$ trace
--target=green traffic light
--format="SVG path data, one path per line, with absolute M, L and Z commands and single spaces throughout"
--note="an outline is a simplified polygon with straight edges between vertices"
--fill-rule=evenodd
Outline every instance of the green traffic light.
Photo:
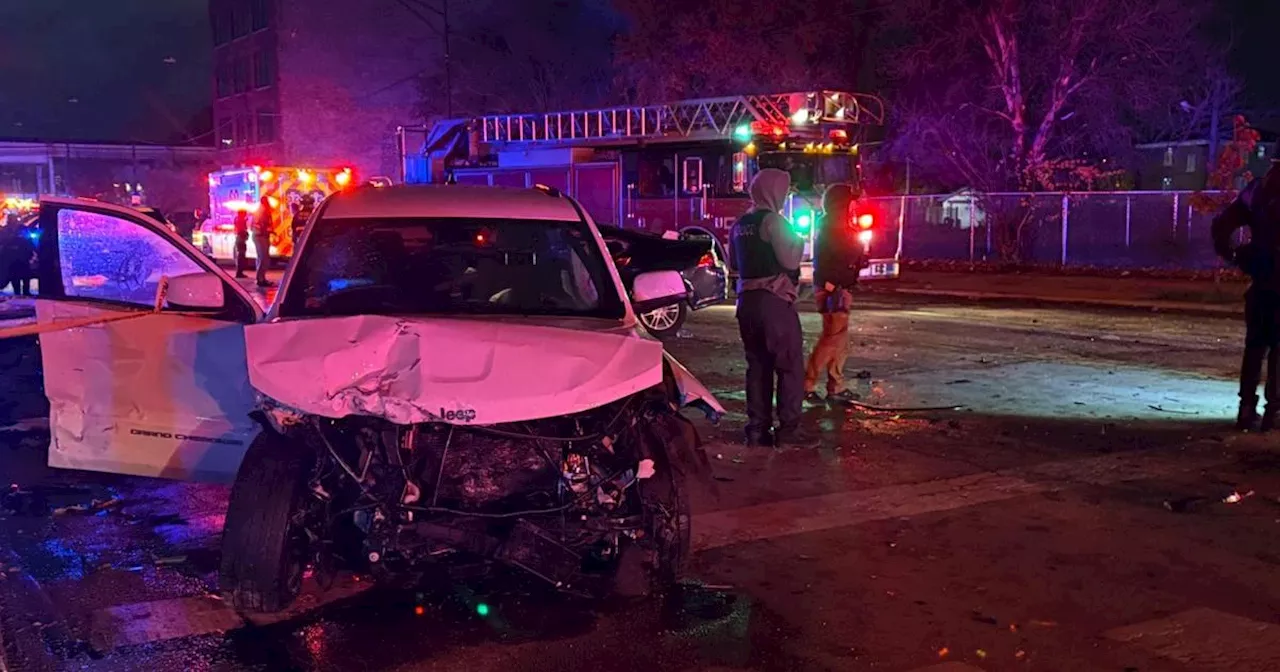
M 750 141 L 752 135 L 751 132 L 751 127 L 749 123 L 743 123 L 736 127 L 734 131 L 734 137 L 742 142 Z
M 485 603 L 481 602 L 476 605 L 475 610 L 477 614 L 481 617 L 487 617 L 490 612 L 490 607 Z
M 812 214 L 807 212 L 799 214 L 796 218 L 796 228 L 802 231 L 806 231 L 812 226 Z

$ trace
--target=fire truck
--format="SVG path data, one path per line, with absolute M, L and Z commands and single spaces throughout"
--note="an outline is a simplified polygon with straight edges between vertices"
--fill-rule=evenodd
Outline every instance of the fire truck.
M 353 171 L 348 167 L 325 169 L 273 166 L 250 166 L 220 170 L 209 174 L 209 219 L 193 232 L 193 243 L 214 259 L 232 259 L 234 243 L 234 218 L 238 210 L 248 211 L 251 217 L 257 213 L 262 196 L 267 196 L 272 209 L 275 227 L 271 235 L 270 256 L 275 257 L 289 257 L 294 247 L 289 227 L 293 211 L 305 196 L 311 196 L 317 205 L 328 195 L 353 184 Z M 256 258 L 257 252 L 250 237 L 247 253 L 248 258 Z
M 884 103 L 873 95 L 832 91 L 815 91 L 696 99 L 671 103 L 530 114 L 506 114 L 440 121 L 429 128 L 401 128 L 399 134 L 404 183 L 442 183 L 527 187 L 544 184 L 574 196 L 600 222 L 664 233 L 711 235 L 725 247 L 730 227 L 749 207 L 748 187 L 755 172 L 768 167 L 789 171 L 794 189 L 783 214 L 807 240 L 802 279 L 812 280 L 812 229 L 825 187 L 839 182 L 860 186 L 859 145 L 884 124 Z M 872 259 L 862 274 L 867 280 L 898 277 L 901 233 L 899 224 L 884 222 L 866 201 L 860 201 L 856 212 L 850 213 L 849 234 L 859 237 Z

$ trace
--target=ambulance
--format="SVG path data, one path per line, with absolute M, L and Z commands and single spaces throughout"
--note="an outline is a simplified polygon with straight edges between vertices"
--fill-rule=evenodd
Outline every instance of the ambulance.
M 216 260 L 232 260 L 234 256 L 234 219 L 237 211 L 246 210 L 252 220 L 260 207 L 261 197 L 266 196 L 273 211 L 274 228 L 270 238 L 270 257 L 277 258 L 290 257 L 294 248 L 289 227 L 293 212 L 307 195 L 317 204 L 330 194 L 352 185 L 354 177 L 352 169 L 348 167 L 325 169 L 276 166 L 250 166 L 225 169 L 209 173 L 209 218 L 193 232 L 193 244 Z M 256 258 L 258 252 L 250 236 L 247 252 L 247 258 Z

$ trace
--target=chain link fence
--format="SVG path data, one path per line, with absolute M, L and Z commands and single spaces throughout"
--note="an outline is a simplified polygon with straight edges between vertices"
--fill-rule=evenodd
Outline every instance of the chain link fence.
M 1213 215 L 1195 211 L 1191 206 L 1192 192 L 1132 192 L 1036 193 L 1003 193 L 983 194 L 964 192 L 946 195 L 923 195 L 871 198 L 881 212 L 881 222 L 902 222 L 902 258 L 906 260 L 995 261 L 1017 261 L 1026 264 L 1115 268 L 1212 269 L 1222 265 L 1214 253 L 1209 230 Z

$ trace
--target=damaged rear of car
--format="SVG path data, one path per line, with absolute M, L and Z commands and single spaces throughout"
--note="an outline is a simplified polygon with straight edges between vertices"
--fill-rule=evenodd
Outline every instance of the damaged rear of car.
M 309 226 L 266 321 L 245 328 L 249 378 L 261 398 L 261 433 L 247 449 L 233 486 L 223 539 L 222 592 L 238 609 L 276 611 L 293 601 L 309 568 L 323 581 L 344 568 L 403 578 L 447 564 L 499 563 L 526 572 L 559 589 L 589 595 L 645 593 L 677 581 L 689 551 L 690 520 L 686 481 L 707 469 L 696 431 L 679 409 L 694 405 L 715 418 L 723 412 L 716 400 L 652 339 L 638 331 L 635 314 L 595 225 L 572 200 L 550 190 L 514 190 L 448 186 L 353 190 L 326 200 Z M 668 270 L 635 279 L 635 299 L 649 305 L 685 299 L 680 274 Z

